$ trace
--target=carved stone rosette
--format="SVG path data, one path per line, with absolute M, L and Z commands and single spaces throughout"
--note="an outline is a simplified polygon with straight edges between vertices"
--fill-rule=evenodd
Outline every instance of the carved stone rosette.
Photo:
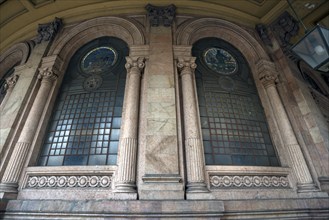
M 145 65 L 144 62 L 145 57 L 126 57 L 127 62 L 125 66 L 128 74 L 125 93 L 124 108 L 123 116 L 124 120 L 121 126 L 121 132 L 119 144 L 118 163 L 118 169 L 116 179 L 116 187 L 115 192 L 122 193 L 136 193 L 136 166 L 137 150 L 138 122 L 139 109 L 140 87 L 141 75 Z
M 110 188 L 111 186 L 112 180 L 112 176 L 96 176 L 98 175 L 91 176 L 83 175 L 79 176 L 75 175 L 73 176 L 31 176 L 29 177 L 26 185 L 25 188 L 33 188 L 37 189 L 44 188 Z
M 227 175 L 223 176 L 213 175 L 214 176 L 210 176 L 210 182 L 211 188 L 218 189 L 225 188 L 290 188 L 289 185 L 289 181 L 287 177 L 288 176 L 268 176 L 264 175 L 247 176 L 239 175 L 231 176 Z
M 208 192 L 205 182 L 205 175 L 204 168 L 205 164 L 201 136 L 199 128 L 199 121 L 197 109 L 196 104 L 197 102 L 193 77 L 194 71 L 196 67 L 195 61 L 196 57 L 179 57 L 178 60 L 177 65 L 181 78 L 182 85 L 183 107 L 184 111 L 185 139 L 185 146 L 187 166 L 187 192 Z
M 150 4 L 149 4 L 145 7 L 148 12 L 148 16 L 150 21 L 151 26 L 157 27 L 158 26 L 162 25 L 166 27 L 172 26 L 171 25 L 175 16 L 176 10 L 176 6 L 172 4 L 168 6 L 162 7 L 154 6 Z

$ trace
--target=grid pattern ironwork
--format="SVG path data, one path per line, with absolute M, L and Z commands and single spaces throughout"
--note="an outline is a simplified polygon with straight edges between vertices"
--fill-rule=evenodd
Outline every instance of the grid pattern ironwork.
M 79 65 L 82 57 L 92 49 L 88 44 L 85 48 L 80 49 L 72 59 L 66 74 L 56 102 L 44 141 L 39 157 L 38 165 L 43 166 L 84 165 L 115 165 L 117 161 L 118 146 L 122 116 L 123 99 L 124 95 L 126 76 L 124 66 L 123 55 L 119 57 L 116 65 L 98 74 L 91 73 L 89 75 L 79 71 Z M 100 79 L 94 87 L 86 88 L 86 81 L 94 82 L 96 77 Z M 92 62 L 98 63 L 103 61 L 96 58 Z M 97 42 L 91 42 L 90 45 L 97 45 Z
M 202 57 L 197 61 L 198 67 L 195 74 L 196 80 L 198 99 L 205 157 L 206 165 L 245 165 L 268 166 L 280 166 L 271 140 L 264 112 L 259 99 L 255 85 L 253 83 L 248 71 L 245 67 L 240 67 L 244 72 L 239 72 L 231 76 L 222 75 L 209 70 L 200 61 Z

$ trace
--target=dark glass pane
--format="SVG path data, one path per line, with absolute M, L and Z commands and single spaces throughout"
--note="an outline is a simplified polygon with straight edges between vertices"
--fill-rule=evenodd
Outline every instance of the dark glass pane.
M 208 38 L 197 42 L 193 48 L 193 55 L 199 58 L 197 60 L 196 81 L 201 124 L 206 164 L 211 165 L 249 165 L 272 166 L 278 166 L 279 163 L 277 159 L 275 150 L 272 144 L 263 110 L 250 72 L 247 63 L 239 51 L 229 44 L 218 39 Z
M 128 49 L 125 44 L 121 40 L 114 38 L 102 38 L 102 40 L 96 40 L 89 43 L 77 51 L 71 60 L 63 81 L 61 89 L 57 98 L 47 133 L 45 137 L 43 149 L 40 152 L 39 165 L 96 165 L 115 164 L 118 150 L 117 141 L 118 143 L 120 133 L 122 109 L 125 86 L 125 78 L 124 59 L 118 57 L 118 53 L 124 56 L 128 55 Z M 115 48 L 121 48 L 119 51 Z

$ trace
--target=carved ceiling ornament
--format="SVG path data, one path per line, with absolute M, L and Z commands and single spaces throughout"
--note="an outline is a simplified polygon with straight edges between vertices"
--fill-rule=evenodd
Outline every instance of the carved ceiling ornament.
M 163 7 L 158 6 L 154 6 L 150 4 L 149 4 L 144 8 L 148 11 L 148 15 L 150 22 L 151 26 L 156 27 L 162 25 L 166 27 L 170 27 L 172 24 L 173 20 L 175 16 L 176 10 L 176 6 L 172 4 L 168 6 L 161 6 Z
M 55 17 L 55 20 L 49 23 L 43 24 L 39 24 L 38 31 L 38 35 L 35 41 L 36 41 L 37 44 L 41 43 L 43 41 L 47 41 L 52 40 L 62 26 L 62 20 L 59 18 Z

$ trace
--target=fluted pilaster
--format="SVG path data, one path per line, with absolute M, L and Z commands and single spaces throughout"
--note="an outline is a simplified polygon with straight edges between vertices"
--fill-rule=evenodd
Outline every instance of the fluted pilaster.
M 0 191 L 9 192 L 7 191 L 16 192 L 18 185 L 18 181 L 24 166 L 32 142 L 41 117 L 53 84 L 57 77 L 56 71 L 58 71 L 53 67 L 43 67 L 39 69 L 39 73 L 38 78 L 42 81 L 38 92 L 25 123 L 20 136 L 14 148 L 13 153 L 5 171 L 0 186 Z
M 197 58 L 191 57 L 184 57 L 182 58 L 178 58 L 177 66 L 179 70 L 181 76 L 183 99 L 184 118 L 185 132 L 185 145 L 187 168 L 187 191 L 192 192 L 207 192 L 205 181 L 205 175 L 204 168 L 205 164 L 201 138 L 198 122 L 199 120 L 197 110 L 197 103 L 194 83 L 193 78 L 194 71 L 196 67 L 195 60 Z
M 119 147 L 118 170 L 117 175 L 116 192 L 124 192 L 122 193 L 136 192 L 136 168 L 137 146 L 138 124 L 139 106 L 140 86 L 140 82 L 141 74 L 145 65 L 143 57 L 126 57 L 127 62 L 125 66 L 128 74 L 126 86 L 124 105 L 124 118 L 123 123 L 121 126 L 121 131 Z
M 265 88 L 273 110 L 282 137 L 287 151 L 288 152 L 291 165 L 297 179 L 297 187 L 300 192 L 305 191 L 312 191 L 316 190 L 312 177 L 308 168 L 303 154 L 299 145 L 291 124 L 290 122 L 279 95 L 275 84 L 278 80 L 277 76 L 278 74 L 276 70 L 275 66 L 272 62 L 266 61 L 261 61 L 257 64 L 258 66 L 259 74 L 259 78 Z

